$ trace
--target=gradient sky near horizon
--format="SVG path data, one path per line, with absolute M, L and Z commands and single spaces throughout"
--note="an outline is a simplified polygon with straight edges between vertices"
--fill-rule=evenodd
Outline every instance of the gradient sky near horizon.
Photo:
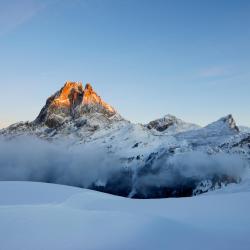
M 66 80 L 89 82 L 102 98 L 117 109 L 122 116 L 135 122 L 144 123 L 169 113 L 184 120 L 204 125 L 230 113 L 234 116 L 238 124 L 250 127 L 250 1 L 244 0 L 86 0 L 0 0 L 0 71 L 1 75 L 0 128 L 21 120 L 33 120 L 45 103 L 46 98 L 61 88 Z

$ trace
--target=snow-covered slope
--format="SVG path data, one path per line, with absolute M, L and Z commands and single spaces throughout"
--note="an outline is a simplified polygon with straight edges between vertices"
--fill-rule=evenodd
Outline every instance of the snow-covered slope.
M 241 192 L 229 193 L 224 192 L 188 198 L 170 199 L 138 200 L 123 198 L 88 190 L 52 184 L 25 182 L 0 182 L 0 235 L 1 249 L 16 250 L 74 250 L 78 249 L 95 250 L 101 249 L 128 250 L 133 249 L 156 250 L 176 249 L 209 250 L 213 249 L 228 250 L 248 250 L 250 243 L 250 215 L 249 211 L 250 201 L 250 188 Z
M 250 133 L 250 127 L 243 126 L 239 126 L 239 130 L 244 133 Z
M 234 119 L 233 118 L 231 114 L 227 116 L 219 119 L 219 120 L 212 123 L 202 128 L 198 129 L 194 131 L 190 131 L 184 132 L 179 134 L 178 137 L 183 139 L 187 139 L 198 144 L 211 144 L 211 143 L 215 145 L 219 144 L 223 142 L 223 140 L 227 140 L 230 137 L 238 134 L 239 133 L 239 129 L 236 124 Z

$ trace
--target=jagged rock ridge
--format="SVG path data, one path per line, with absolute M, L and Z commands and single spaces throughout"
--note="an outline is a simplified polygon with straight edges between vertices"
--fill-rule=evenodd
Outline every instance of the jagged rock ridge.
M 101 99 L 93 89 L 89 83 L 87 83 L 84 89 L 81 82 L 72 82 L 68 81 L 60 90 L 53 95 L 47 99 L 46 104 L 42 109 L 40 113 L 34 122 L 37 124 L 44 124 L 51 128 L 61 126 L 66 120 L 78 118 L 84 114 L 95 113 L 101 113 L 108 118 L 116 114 L 116 111 L 108 104 Z

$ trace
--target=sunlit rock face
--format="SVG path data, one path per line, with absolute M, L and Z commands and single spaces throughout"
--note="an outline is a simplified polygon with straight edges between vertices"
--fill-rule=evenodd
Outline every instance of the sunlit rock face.
M 104 108 L 104 109 L 112 114 L 116 113 L 114 109 L 108 104 L 103 101 L 100 96 L 98 96 L 89 83 L 87 83 L 83 92 L 84 93 L 83 96 L 82 104 L 87 105 L 101 105 L 99 106 Z
M 89 83 L 87 83 L 84 89 L 81 82 L 72 82 L 68 81 L 60 90 L 53 95 L 47 99 L 46 104 L 42 109 L 35 121 L 35 123 L 44 124 L 51 128 L 59 126 L 68 120 L 78 118 L 83 115 L 91 113 L 100 113 L 108 118 L 116 114 L 116 111 L 108 104 L 101 99 L 93 89 Z
M 51 105 L 58 107 L 72 108 L 78 105 L 82 102 L 83 96 L 83 88 L 82 83 L 78 82 L 66 82 L 63 88 L 58 92 L 54 95 L 52 97 L 52 101 Z M 51 98 L 50 96 L 49 100 Z

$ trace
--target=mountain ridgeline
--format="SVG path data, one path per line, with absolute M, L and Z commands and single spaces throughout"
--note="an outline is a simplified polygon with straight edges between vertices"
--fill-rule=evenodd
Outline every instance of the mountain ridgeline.
M 0 130 L 1 141 L 15 142 L 18 138 L 24 141 L 28 138 L 34 138 L 49 145 L 67 145 L 67 149 L 62 155 L 79 152 L 84 161 L 77 161 L 73 157 L 69 164 L 68 159 L 59 161 L 64 168 L 58 172 L 57 159 L 50 160 L 51 155 L 48 149 L 43 149 L 47 161 L 40 167 L 46 169 L 46 173 L 40 174 L 33 167 L 34 162 L 27 157 L 33 152 L 26 152 L 22 154 L 19 169 L 25 164 L 25 171 L 29 174 L 15 175 L 14 166 L 1 178 L 5 180 L 23 180 L 51 182 L 83 187 L 132 198 L 157 198 L 191 196 L 210 191 L 232 183 L 239 183 L 244 177 L 244 173 L 249 169 L 250 155 L 250 134 L 248 129 L 241 130 L 237 125 L 232 115 L 228 115 L 204 127 L 191 123 L 185 122 L 172 115 L 168 115 L 145 124 L 135 124 L 123 118 L 113 107 L 102 100 L 88 82 L 84 88 L 81 82 L 73 82 L 67 81 L 61 89 L 47 99 L 46 103 L 34 121 L 30 122 L 20 122 Z M 0 176 L 2 167 L 11 166 L 11 158 L 6 158 L 6 162 L 0 162 Z M 73 168 L 67 166 L 73 163 L 78 166 Z M 68 178 L 59 176 L 63 172 Z M 101 159 L 97 163 L 95 159 Z

